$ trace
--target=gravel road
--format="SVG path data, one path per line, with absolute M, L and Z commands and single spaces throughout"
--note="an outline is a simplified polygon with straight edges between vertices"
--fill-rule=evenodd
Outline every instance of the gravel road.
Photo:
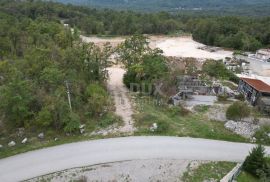
M 235 143 L 220 141 L 201 139 L 188 138 L 170 137 L 159 137 L 131 137 L 97 140 L 75 143 L 68 144 L 44 149 L 30 152 L 18 155 L 0 160 L 0 181 L 10 182 L 24 180 L 50 173 L 67 169 L 84 166 L 120 161 L 144 159 L 167 159 L 190 160 L 228 161 L 232 161 L 236 162 L 243 161 L 245 157 L 253 146 L 252 144 Z M 270 154 L 270 147 L 267 147 L 267 154 Z

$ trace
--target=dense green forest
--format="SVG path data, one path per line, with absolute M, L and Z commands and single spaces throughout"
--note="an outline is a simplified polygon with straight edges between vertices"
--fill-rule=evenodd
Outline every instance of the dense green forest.
M 32 6 L 39 6 L 39 8 L 45 8 L 46 4 L 21 3 L 17 7 L 9 3 L 1 7 L 0 18 L 0 87 L 0 105 L 1 119 L 5 124 L 6 128 L 16 128 L 20 127 L 29 128 L 49 128 L 70 133 L 78 130 L 80 124 L 96 119 L 108 112 L 109 102 L 107 93 L 103 86 L 107 76 L 105 69 L 109 63 L 107 61 L 110 54 L 110 45 L 106 46 L 103 50 L 92 44 L 85 44 L 80 41 L 78 32 L 64 27 L 60 22 L 58 16 L 55 16 L 54 12 L 43 11 L 42 9 L 35 9 L 35 14 L 31 9 Z M 67 92 L 70 92 L 71 102 L 71 108 L 68 101 Z
M 95 7 L 102 8 L 111 8 L 115 9 L 143 11 L 166 11 L 176 13 L 182 12 L 180 13 L 208 14 L 231 15 L 231 14 L 238 15 L 261 16 L 265 16 L 270 15 L 269 8 L 270 10 L 270 1 L 266 0 L 240 0 L 236 1 L 232 0 L 146 0 L 85 0 L 54 0 L 63 3 L 71 3 L 75 5 L 79 5 Z
M 59 4 L 50 2 L 44 3 L 46 2 L 37 1 L 33 3 L 28 2 L 2 1 L 0 11 L 17 16 L 22 15 L 35 19 L 41 16 L 45 16 L 50 19 L 64 20 L 72 26 L 77 28 L 87 35 L 121 35 L 144 34 L 164 34 L 179 33 L 183 32 L 192 33 L 195 40 L 205 44 L 243 50 L 254 51 L 259 48 L 270 46 L 270 17 L 253 18 L 232 16 L 197 16 L 177 14 L 172 14 L 164 12 L 156 13 L 141 13 L 129 11 L 117 11 L 106 9 L 88 9 L 90 8 L 76 6 Z

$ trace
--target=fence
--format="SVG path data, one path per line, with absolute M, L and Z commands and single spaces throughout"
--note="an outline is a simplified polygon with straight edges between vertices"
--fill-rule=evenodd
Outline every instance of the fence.
M 221 182 L 233 182 L 238 176 L 241 172 L 241 171 L 243 164 L 244 163 L 239 163 L 232 169 L 233 170 L 229 172 L 224 178 L 219 181 Z

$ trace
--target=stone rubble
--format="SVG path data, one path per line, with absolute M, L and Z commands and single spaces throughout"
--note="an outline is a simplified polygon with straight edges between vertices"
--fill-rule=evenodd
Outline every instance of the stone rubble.
M 225 124 L 225 128 L 229 130 L 246 138 L 252 138 L 252 137 L 255 133 L 260 127 L 260 126 L 247 122 L 236 122 L 231 120 L 229 121 Z

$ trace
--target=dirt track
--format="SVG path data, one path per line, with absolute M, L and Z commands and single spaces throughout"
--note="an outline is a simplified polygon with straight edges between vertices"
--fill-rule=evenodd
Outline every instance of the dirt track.
M 112 68 L 108 68 L 109 76 L 108 84 L 108 88 L 110 92 L 114 99 L 116 110 L 116 114 L 122 118 L 124 122 L 124 125 L 118 129 L 118 132 L 123 133 L 127 133 L 131 134 L 133 133 L 135 129 L 133 125 L 134 125 L 132 117 L 133 113 L 132 105 L 129 98 L 128 97 L 128 93 L 129 91 L 123 83 L 123 77 L 125 73 L 125 69 L 118 67 L 110 67 Z

